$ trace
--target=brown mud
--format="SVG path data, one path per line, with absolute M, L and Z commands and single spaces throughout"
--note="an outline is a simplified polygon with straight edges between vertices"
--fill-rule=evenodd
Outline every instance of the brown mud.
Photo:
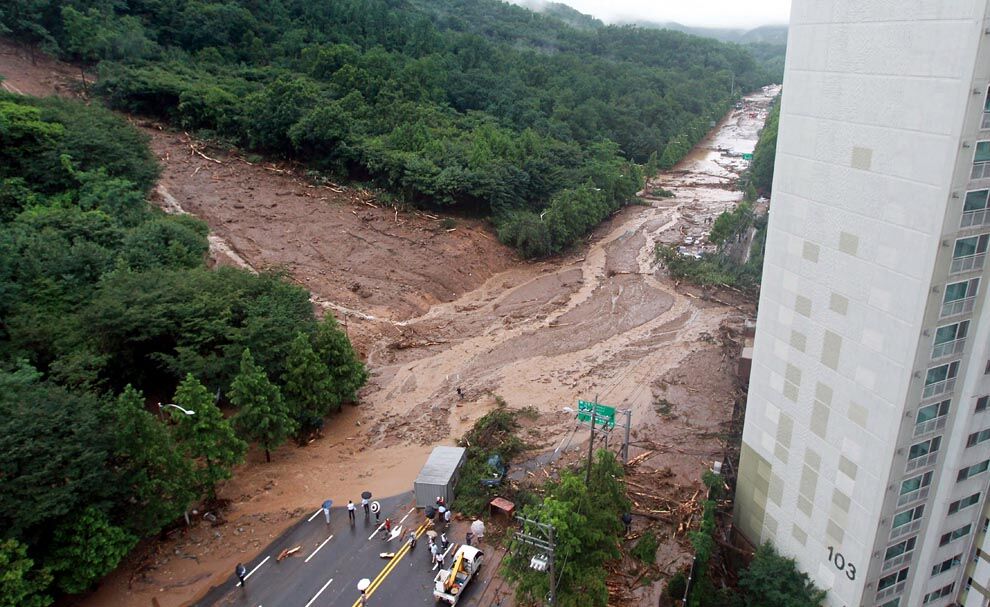
M 519 262 L 482 221 L 455 217 L 453 230 L 437 214 L 387 207 L 370 192 L 336 184 L 314 184 L 293 166 L 250 162 L 239 154 L 213 149 L 189 136 L 136 120 L 150 136 L 153 151 L 162 160 L 163 174 L 152 200 L 168 212 L 189 212 L 210 224 L 212 260 L 257 270 L 279 268 L 310 291 L 317 309 L 335 314 L 369 364 L 370 381 L 360 394 L 360 404 L 328 420 L 326 436 L 303 448 L 283 446 L 268 465 L 256 449 L 220 491 L 231 503 L 226 524 L 215 528 L 201 522 L 162 541 L 146 541 L 80 605 L 146 606 L 154 596 L 162 607 L 187 605 L 229 575 L 235 562 L 248 560 L 293 523 L 328 497 L 342 503 L 369 487 L 377 496 L 406 492 L 433 445 L 453 443 L 476 419 L 496 406 L 496 395 L 513 407 L 533 406 L 539 414 L 537 443 L 550 450 L 575 432 L 573 419 L 559 411 L 581 398 L 633 410 L 633 444 L 664 445 L 646 464 L 672 470 L 671 483 L 688 491 L 700 486 L 700 473 L 724 451 L 718 432 L 731 417 L 735 360 L 715 337 L 723 326 L 738 326 L 753 307 L 744 301 L 721 306 L 675 284 L 653 263 L 656 243 L 702 242 L 713 218 L 742 199 L 732 186 L 747 162 L 731 155 L 752 151 L 774 90 L 748 96 L 745 109 L 734 111 L 675 169 L 655 177 L 644 191 L 643 204 L 620 210 L 569 255 L 534 263 Z M 35 95 L 71 93 L 77 89 L 78 69 L 41 57 L 33 65 L 22 50 L 0 43 L 0 69 L 6 89 Z M 683 548 L 667 543 L 671 571 L 688 558 Z M 654 198 L 649 191 L 659 185 L 675 193 L 674 198 Z

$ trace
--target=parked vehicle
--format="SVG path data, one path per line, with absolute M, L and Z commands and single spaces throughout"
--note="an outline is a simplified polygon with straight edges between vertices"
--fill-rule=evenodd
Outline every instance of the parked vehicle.
M 483 552 L 474 546 L 463 545 L 455 552 L 453 563 L 450 569 L 441 569 L 435 578 L 434 598 L 439 602 L 445 602 L 452 606 L 456 605 L 464 590 L 483 564 Z
M 480 481 L 483 486 L 488 487 L 495 487 L 501 484 L 507 472 L 507 466 L 499 455 L 495 454 L 488 459 L 486 465 L 486 476 Z

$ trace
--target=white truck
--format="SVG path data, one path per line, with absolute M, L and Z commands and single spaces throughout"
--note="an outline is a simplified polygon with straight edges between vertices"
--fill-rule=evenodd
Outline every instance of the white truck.
M 471 546 L 463 545 L 455 552 L 453 563 L 450 569 L 441 569 L 435 578 L 434 598 L 439 602 L 445 602 L 452 606 L 456 604 L 468 584 L 480 568 L 483 561 L 483 551 Z

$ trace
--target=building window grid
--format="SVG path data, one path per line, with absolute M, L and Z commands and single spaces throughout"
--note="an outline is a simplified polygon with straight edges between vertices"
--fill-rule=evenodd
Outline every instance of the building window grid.
M 914 432 L 914 438 L 942 429 L 945 425 L 950 406 L 951 400 L 945 400 L 940 402 L 925 406 L 919 408 L 916 414 L 916 422 Z
M 885 552 L 884 559 L 881 570 L 885 571 L 897 566 L 910 563 L 916 546 L 917 536 L 912 537 L 889 546 Z
M 927 498 L 930 491 L 930 486 L 933 474 L 932 470 L 923 474 L 904 480 L 901 484 L 900 491 L 897 502 L 897 508 L 919 500 Z
M 905 584 L 909 571 L 910 567 L 906 567 L 898 571 L 880 578 L 877 585 L 878 592 L 876 596 L 877 601 L 881 600 L 885 598 L 899 594 L 904 590 Z
M 985 395 L 977 399 L 974 413 L 979 413 L 986 410 L 988 408 L 988 404 L 990 404 L 990 396 Z
M 956 355 L 962 353 L 965 347 L 970 321 L 965 320 L 941 326 L 937 328 L 934 336 L 931 357 L 933 361 Z
M 976 464 L 960 469 L 957 475 L 957 482 L 961 482 L 987 471 L 990 466 L 990 460 L 985 460 Z
M 950 503 L 948 510 L 947 515 L 953 515 L 960 511 L 977 504 L 982 493 L 978 492 L 974 494 Z
M 950 283 L 946 285 L 939 317 L 942 319 L 972 312 L 979 289 L 980 283 L 980 278 L 974 278 L 969 280 L 954 283 Z
M 977 141 L 975 147 L 973 161 L 973 166 L 971 172 L 971 179 L 979 179 L 990 178 L 990 141 Z
M 931 576 L 934 577 L 952 569 L 959 565 L 962 561 L 962 554 L 958 554 L 933 566 Z
M 966 446 L 967 448 L 975 446 L 990 439 L 990 427 L 977 432 L 973 433 L 968 436 Z
M 923 604 L 927 604 L 948 596 L 953 592 L 955 582 L 954 582 L 935 591 L 926 594 L 923 599 Z
M 968 191 L 965 196 L 962 215 L 960 221 L 960 229 L 982 227 L 990 223 L 990 209 L 988 209 L 988 198 L 990 198 L 990 190 L 983 189 L 981 190 Z
M 910 472 L 927 466 L 934 465 L 937 460 L 941 441 L 941 436 L 937 436 L 930 439 L 911 445 L 908 454 L 905 471 Z
M 954 361 L 929 368 L 926 373 L 925 384 L 923 390 L 922 398 L 926 399 L 951 392 L 954 388 L 955 383 L 959 367 L 959 361 Z
M 950 532 L 945 533 L 941 536 L 939 546 L 943 547 L 956 540 L 966 536 L 970 533 L 972 526 L 971 524 L 967 524 Z

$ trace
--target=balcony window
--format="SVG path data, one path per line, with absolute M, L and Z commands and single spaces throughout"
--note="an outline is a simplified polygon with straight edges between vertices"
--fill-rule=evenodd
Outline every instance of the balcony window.
M 944 428 L 947 415 L 949 411 L 951 400 L 945 400 L 940 402 L 925 406 L 919 408 L 916 417 L 916 424 L 914 434 L 915 437 Z
M 898 597 L 894 599 L 881 605 L 880 607 L 899 607 L 900 605 L 900 597 Z
M 957 239 L 953 251 L 953 257 L 950 268 L 950 273 L 955 273 L 981 270 L 985 260 L 988 243 L 990 243 L 990 235 L 985 234 L 977 236 Z
M 967 440 L 966 446 L 967 448 L 975 446 L 990 439 L 990 429 L 985 429 L 978 432 L 970 434 Z
M 888 547 L 884 555 L 883 569 L 885 570 L 892 567 L 908 563 L 913 555 L 916 544 L 917 536 L 913 536 Z
M 924 513 L 924 503 L 914 508 L 909 509 L 895 515 L 893 519 L 892 528 L 898 528 L 920 519 Z
M 990 88 L 988 88 L 987 94 L 985 98 L 985 103 L 981 120 L 981 129 L 990 129 Z
M 905 581 L 908 575 L 909 568 L 904 568 L 896 572 L 881 578 L 878 583 L 878 592 L 902 582 Z
M 973 308 L 975 298 L 978 292 L 980 281 L 979 277 L 971 280 L 948 284 L 945 289 L 940 317 L 942 318 L 971 312 Z
M 982 179 L 990 176 L 990 141 L 977 141 L 975 148 L 973 166 L 971 173 L 971 179 Z
M 967 320 L 936 328 L 932 352 L 932 359 L 935 360 L 962 353 L 964 348 L 969 326 L 969 321 Z
M 948 596 L 952 594 L 955 582 L 952 583 L 937 590 L 926 594 L 923 600 L 923 604 L 927 604 Z
M 990 212 L 988 212 L 988 198 L 990 198 L 990 190 L 985 189 L 981 190 L 971 191 L 966 193 L 962 216 L 960 224 L 960 228 L 965 228 L 983 226 L 990 222 Z
M 978 492 L 976 493 L 956 501 L 950 503 L 948 510 L 948 515 L 954 514 L 961 510 L 972 506 L 978 503 L 981 494 Z
M 966 480 L 984 472 L 990 467 L 990 460 L 984 460 L 984 461 L 967 467 L 960 470 L 957 476 L 957 483 Z
M 933 473 L 930 471 L 923 474 L 904 480 L 901 485 L 899 496 L 897 502 L 897 506 L 902 506 L 919 499 L 924 499 L 928 495 Z
M 944 546 L 969 534 L 971 530 L 971 524 L 968 524 L 941 536 L 939 546 Z
M 928 398 L 950 392 L 954 389 L 955 379 L 958 373 L 959 363 L 957 360 L 952 362 L 928 369 L 926 376 L 925 385 L 923 391 L 923 398 Z
M 941 436 L 914 444 L 910 448 L 908 458 L 909 461 L 936 453 L 940 446 Z
M 975 409 L 975 413 L 979 413 L 987 409 L 988 405 L 990 402 L 990 396 L 981 396 L 977 401 Z
M 933 577 L 950 570 L 960 564 L 962 555 L 958 554 L 953 557 L 935 565 L 932 570 L 931 574 Z

